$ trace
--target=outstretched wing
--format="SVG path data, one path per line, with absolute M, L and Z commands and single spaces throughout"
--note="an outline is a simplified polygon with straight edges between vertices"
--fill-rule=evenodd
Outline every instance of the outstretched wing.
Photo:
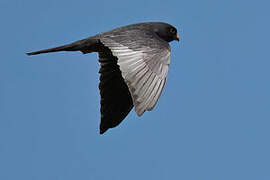
M 170 60 L 170 47 L 168 43 L 161 39 L 155 34 L 151 32 L 143 31 L 143 32 L 138 29 L 133 29 L 114 33 L 106 34 L 100 38 L 100 41 L 107 47 L 111 50 L 113 56 L 117 57 L 118 61 L 117 62 L 120 68 L 122 76 L 126 83 L 131 94 L 136 113 L 140 116 L 147 110 L 152 110 L 156 104 L 160 96 L 165 83 L 168 72 Z
M 100 134 L 102 134 L 108 129 L 116 126 L 121 123 L 121 122 L 127 115 L 133 107 L 133 104 L 131 96 L 127 86 L 122 76 L 118 65 L 117 64 L 117 58 L 112 55 L 111 51 L 107 48 L 103 48 L 103 49 L 99 54 L 99 61 L 101 66 L 99 71 L 100 75 L 100 81 L 99 86 L 101 98 L 101 115 Z

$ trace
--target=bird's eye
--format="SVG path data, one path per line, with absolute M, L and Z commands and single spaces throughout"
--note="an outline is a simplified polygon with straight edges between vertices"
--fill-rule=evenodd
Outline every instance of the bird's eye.
M 176 34 L 176 30 L 173 28 L 171 28 L 170 31 L 172 34 Z

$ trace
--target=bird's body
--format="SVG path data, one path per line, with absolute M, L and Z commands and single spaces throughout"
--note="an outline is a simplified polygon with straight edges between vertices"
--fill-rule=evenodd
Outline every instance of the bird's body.
M 103 134 L 107 129 L 112 128 L 120 124 L 134 106 L 136 113 L 140 116 L 147 110 L 152 110 L 157 102 L 165 83 L 168 71 L 170 60 L 170 47 L 168 42 L 175 40 L 179 40 L 176 29 L 172 26 L 166 23 L 154 22 L 149 23 L 140 23 L 122 27 L 65 45 L 54 48 L 28 53 L 28 55 L 33 55 L 52 52 L 63 51 L 80 51 L 84 53 L 98 52 L 100 65 L 100 81 L 99 86 L 101 98 L 101 116 L 100 133 Z

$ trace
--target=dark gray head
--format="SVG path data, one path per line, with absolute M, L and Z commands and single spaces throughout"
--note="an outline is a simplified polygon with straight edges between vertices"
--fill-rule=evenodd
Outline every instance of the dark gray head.
M 174 40 L 180 41 L 179 40 L 179 36 L 177 32 L 177 29 L 171 25 L 166 23 L 160 23 L 156 22 L 158 23 L 151 23 L 151 25 L 154 31 L 159 37 L 168 42 L 170 42 Z
M 162 22 L 145 22 L 147 23 L 142 23 L 134 24 L 118 28 L 114 30 L 113 31 L 115 33 L 127 30 L 134 29 L 141 29 L 148 30 L 157 34 L 159 37 L 167 42 L 171 42 L 171 41 L 175 40 L 179 41 L 179 36 L 177 33 L 177 29 L 173 26 L 169 24 Z M 111 33 L 112 31 L 108 31 L 110 32 L 105 32 L 107 33 Z

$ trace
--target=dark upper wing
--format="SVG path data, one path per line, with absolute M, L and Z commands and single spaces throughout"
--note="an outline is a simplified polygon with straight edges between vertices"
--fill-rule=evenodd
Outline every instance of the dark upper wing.
M 142 31 L 138 29 L 132 29 L 134 30 L 129 30 L 105 34 L 99 38 L 101 42 L 112 51 L 112 54 L 118 58 L 117 64 L 119 65 L 122 75 L 128 87 L 131 94 L 136 113 L 140 116 L 147 110 L 152 110 L 159 98 L 165 83 L 168 71 L 170 60 L 170 48 L 169 44 L 158 37 L 157 35 L 147 31 Z
M 100 76 L 100 82 L 99 86 L 101 98 L 101 116 L 100 133 L 102 134 L 108 129 L 117 126 L 127 115 L 133 107 L 132 99 L 130 93 L 126 84 L 122 76 L 118 65 L 117 64 L 117 58 L 112 55 L 111 51 L 107 48 L 103 48 L 103 50 L 99 52 L 99 61 L 101 65 L 100 72 L 99 70 Z

